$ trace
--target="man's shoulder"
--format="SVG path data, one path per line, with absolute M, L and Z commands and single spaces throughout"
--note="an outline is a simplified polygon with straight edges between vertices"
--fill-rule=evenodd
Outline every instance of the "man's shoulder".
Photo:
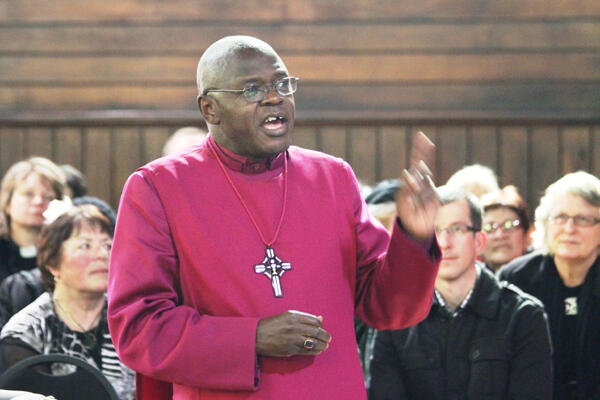
M 544 308 L 543 303 L 537 298 L 525 292 L 515 285 L 506 281 L 501 281 L 500 283 L 501 289 L 501 300 L 505 303 L 509 303 L 515 311 L 521 311 L 527 309 L 530 311 L 538 310 L 543 312 Z
M 511 282 L 516 279 L 530 276 L 536 272 L 538 272 L 541 265 L 548 256 L 538 252 L 534 252 L 517 258 L 504 266 L 498 271 L 497 275 L 500 280 L 507 280 Z
M 343 166 L 347 164 L 343 159 L 317 150 L 308 149 L 296 146 L 290 146 L 288 150 L 291 157 L 299 158 L 307 162 L 312 162 L 320 164 L 326 164 L 338 166 Z

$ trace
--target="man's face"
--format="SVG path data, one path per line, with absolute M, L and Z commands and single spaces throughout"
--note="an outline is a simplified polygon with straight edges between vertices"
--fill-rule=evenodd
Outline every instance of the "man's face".
M 442 206 L 439 210 L 434 222 L 437 239 L 442 251 L 442 258 L 439 269 L 438 278 L 447 281 L 456 281 L 463 277 L 472 268 L 474 268 L 476 258 L 485 243 L 485 236 L 480 232 L 474 232 L 466 229 L 460 230 L 451 227 L 470 227 L 471 223 L 469 207 L 466 200 L 459 200 Z
M 487 233 L 487 242 L 481 254 L 483 258 L 492 268 L 496 269 L 502 265 L 507 263 L 513 259 L 524 254 L 528 246 L 529 242 L 527 234 L 521 226 L 516 226 L 509 230 L 502 228 L 507 221 L 518 221 L 519 218 L 516 212 L 506 207 L 498 207 L 486 211 L 483 220 L 484 227 L 488 224 L 497 227 L 494 231 Z
M 229 56 L 220 77 L 217 89 L 243 89 L 251 85 L 268 85 L 270 90 L 265 99 L 259 102 L 250 102 L 240 93 L 211 92 L 207 94 L 215 101 L 214 113 L 217 119 L 210 127 L 216 141 L 235 153 L 256 159 L 271 157 L 285 150 L 291 145 L 294 122 L 295 105 L 293 95 L 285 96 L 280 95 L 270 86 L 275 81 L 289 75 L 281 59 L 275 53 L 267 53 L 254 49 Z

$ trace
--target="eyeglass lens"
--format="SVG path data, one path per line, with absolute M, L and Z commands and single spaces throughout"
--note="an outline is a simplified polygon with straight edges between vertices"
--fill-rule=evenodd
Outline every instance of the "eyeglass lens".
M 516 228 L 520 225 L 520 221 L 518 219 L 516 220 L 507 220 L 500 224 L 498 223 L 488 223 L 484 224 L 483 228 L 484 232 L 489 233 L 495 232 L 496 230 L 500 229 L 505 232 L 511 231 L 512 230 Z
M 288 96 L 294 93 L 297 89 L 297 82 L 300 78 L 292 77 L 285 77 L 274 82 L 268 85 L 252 85 L 243 89 L 243 95 L 248 101 L 255 102 L 264 100 L 272 86 L 280 96 Z
M 574 225 L 579 226 L 591 226 L 597 224 L 600 220 L 600 219 L 594 217 L 588 216 L 579 215 L 571 216 L 564 214 L 558 214 L 550 218 L 552 222 L 559 225 L 563 225 L 567 223 L 572 218 Z

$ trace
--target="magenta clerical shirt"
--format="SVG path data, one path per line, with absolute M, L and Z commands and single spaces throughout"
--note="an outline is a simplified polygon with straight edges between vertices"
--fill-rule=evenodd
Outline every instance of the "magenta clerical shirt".
M 139 169 L 128 179 L 121 198 L 110 266 L 108 321 L 115 346 L 123 362 L 142 374 L 173 383 L 173 399 L 366 399 L 353 326 L 353 315 L 380 329 L 397 329 L 420 322 L 429 311 L 440 252 L 434 240 L 429 249 L 409 238 L 397 224 L 390 238 L 383 227 L 369 216 L 351 169 L 344 161 L 321 153 L 294 147 L 267 163 L 253 164 L 221 148 L 217 152 L 268 241 L 273 236 L 281 212 L 283 199 L 283 157 L 288 157 L 288 184 L 287 205 L 280 233 L 273 247 L 278 257 L 292 266 L 281 278 L 282 297 L 276 299 L 269 277 L 256 273 L 254 267 L 265 259 L 265 246 L 205 142 L 182 155 L 159 159 Z M 329 349 L 317 356 L 257 357 L 255 350 L 256 327 L 259 319 L 294 309 L 323 317 L 323 328 L 333 335 Z

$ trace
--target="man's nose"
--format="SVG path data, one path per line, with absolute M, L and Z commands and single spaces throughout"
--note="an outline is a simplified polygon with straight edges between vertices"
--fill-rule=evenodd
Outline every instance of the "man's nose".
M 507 233 L 501 228 L 499 226 L 498 228 L 491 232 L 486 235 L 489 237 L 500 237 Z
M 276 90 L 273 86 L 268 86 L 268 90 L 265 98 L 262 102 L 266 104 L 278 104 L 282 102 L 283 101 L 282 96 Z

